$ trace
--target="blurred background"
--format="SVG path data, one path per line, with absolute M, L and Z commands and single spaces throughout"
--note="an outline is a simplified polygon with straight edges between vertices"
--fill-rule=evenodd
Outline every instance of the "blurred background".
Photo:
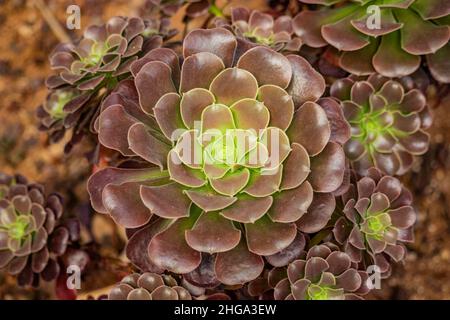
M 128 268 L 120 263 L 124 242 L 124 234 L 108 218 L 91 212 L 85 185 L 91 169 L 84 155 L 89 149 L 82 143 L 77 145 L 70 156 L 63 154 L 64 139 L 58 144 L 50 145 L 45 134 L 38 131 L 38 122 L 35 115 L 36 109 L 46 97 L 45 79 L 50 73 L 48 55 L 58 42 L 69 39 L 76 39 L 88 24 L 101 24 L 114 15 L 133 16 L 143 14 L 145 0 L 0 0 L 0 171 L 7 173 L 21 173 L 31 180 L 43 183 L 48 189 L 63 193 L 66 198 L 66 209 L 75 211 L 93 231 L 84 235 L 86 239 L 93 238 L 100 244 L 99 253 L 110 258 L 97 267 L 102 268 L 91 275 L 93 280 L 84 288 L 86 296 L 92 290 L 109 286 L 115 283 Z M 415 195 L 415 204 L 419 217 L 416 227 L 416 242 L 409 246 L 409 253 L 404 264 L 396 266 L 392 277 L 381 282 L 382 287 L 370 295 L 369 299 L 450 299 L 450 98 L 432 105 L 434 123 L 430 131 L 432 137 L 429 151 L 416 166 L 413 173 L 401 178 Z M 14 280 L 0 273 L 0 299 L 22 299 L 53 298 L 44 291 L 18 289 Z M 81 8 L 81 30 L 69 30 L 65 28 L 67 6 L 74 4 Z M 268 11 L 268 1 L 262 0 L 232 1 L 231 6 L 241 5 Z M 182 11 L 172 18 L 174 26 L 181 28 Z

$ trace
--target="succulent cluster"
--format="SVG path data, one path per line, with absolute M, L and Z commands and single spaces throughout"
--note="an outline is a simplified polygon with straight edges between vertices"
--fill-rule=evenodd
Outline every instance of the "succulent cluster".
M 102 100 L 109 91 L 115 88 L 118 82 L 129 74 L 131 64 L 148 51 L 156 47 L 160 47 L 165 39 L 173 36 L 173 30 L 169 30 L 168 20 L 145 20 L 138 18 L 113 17 L 104 25 L 87 27 L 83 37 L 75 44 L 61 44 L 56 47 L 50 57 L 51 68 L 55 70 L 55 74 L 48 77 L 46 82 L 49 92 L 46 100 L 38 110 L 38 116 L 41 120 L 41 129 L 47 131 L 51 141 L 56 142 L 64 136 L 66 130 L 73 128 L 73 135 L 68 147 L 79 141 L 83 134 L 92 129 Z
M 450 33 L 449 25 L 450 11 L 450 5 L 449 1 L 419 0 L 381 1 L 373 0 L 298 0 L 304 3 L 323 5 L 319 10 L 306 10 L 299 13 L 293 20 L 294 31 L 303 41 L 307 45 L 313 47 L 321 47 L 330 45 L 343 52 L 340 58 L 340 66 L 349 72 L 359 75 L 366 75 L 377 72 L 387 77 L 399 77 L 409 75 L 419 68 L 421 61 L 421 56 L 426 56 L 430 71 L 437 80 L 446 83 L 450 82 L 448 60 Z
M 109 292 L 108 299 L 111 300 L 191 300 L 191 295 L 186 289 L 178 285 L 176 280 L 172 277 L 168 275 L 162 275 L 146 272 L 148 273 L 139 274 L 135 273 L 125 277 Z
M 46 196 L 41 185 L 28 183 L 26 179 L 20 175 L 12 176 L 0 174 L 0 269 L 18 277 L 18 283 L 23 286 L 33 285 L 37 287 L 41 278 L 47 281 L 54 280 L 60 273 L 60 259 L 66 253 L 68 246 L 79 240 L 79 226 L 76 220 L 62 220 L 63 208 L 61 196 L 54 194 Z
M 353 162 L 355 170 L 364 175 L 370 167 L 374 166 L 386 173 L 392 175 L 402 175 L 412 167 L 414 156 L 423 154 L 428 150 L 429 136 L 425 131 L 431 124 L 431 117 L 427 107 L 425 95 L 418 89 L 407 90 L 401 82 L 386 78 L 378 74 L 372 74 L 366 79 L 358 79 L 354 77 L 340 79 L 333 83 L 330 89 L 331 95 L 340 101 L 345 116 L 351 127 L 351 138 L 344 146 L 347 157 Z
M 101 148 L 114 155 L 114 161 L 97 165 L 86 185 L 94 211 L 111 216 L 115 223 L 127 230 L 126 255 L 137 271 L 123 279 L 109 294 L 110 300 L 224 299 L 239 298 L 314 300 L 337 299 L 362 299 L 370 290 L 367 269 L 375 264 L 385 278 L 391 273 L 393 264 L 402 261 L 406 253 L 405 243 L 412 242 L 416 215 L 411 194 L 396 177 L 410 171 L 416 158 L 428 151 L 431 117 L 425 94 L 430 83 L 427 70 L 440 82 L 448 81 L 449 5 L 444 1 L 401 0 L 389 1 L 355 0 L 303 0 L 302 10 L 294 17 L 238 7 L 231 10 L 229 18 L 213 1 L 176 1 L 148 0 L 145 8 L 150 19 L 114 17 L 102 26 L 89 27 L 77 45 L 60 45 L 50 59 L 58 74 L 48 78 L 49 95 L 41 110 L 42 124 L 56 141 L 66 129 L 75 128 L 72 143 L 90 126 Z M 60 222 L 62 207 L 58 196 L 44 197 L 41 188 L 10 177 L 0 181 L 0 265 L 29 283 L 32 276 L 57 273 L 57 259 L 76 236 Z M 208 13 L 204 26 L 215 27 L 189 29 L 179 42 L 164 42 L 173 35 L 167 19 L 184 5 L 186 32 L 189 19 Z M 366 26 L 374 5 L 379 7 L 381 28 L 373 29 Z M 319 65 L 312 66 L 302 55 L 312 46 Z M 420 67 L 422 56 L 429 62 Z

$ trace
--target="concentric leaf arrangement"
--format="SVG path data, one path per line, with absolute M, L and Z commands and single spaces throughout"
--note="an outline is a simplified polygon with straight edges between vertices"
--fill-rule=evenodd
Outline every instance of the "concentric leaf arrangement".
M 67 150 L 87 133 L 94 141 L 94 147 L 114 155 L 105 160 L 99 151 L 87 188 L 93 210 L 108 216 L 127 233 L 126 256 L 135 272 L 124 277 L 107 295 L 112 300 L 270 299 L 287 300 L 363 299 L 372 288 L 373 269 L 383 279 L 389 277 L 394 266 L 405 259 L 407 244 L 414 241 L 415 208 L 412 195 L 401 181 L 428 150 L 432 111 L 427 102 L 431 86 L 445 87 L 449 81 L 450 2 L 438 0 L 301 0 L 290 10 L 264 12 L 244 7 L 221 7 L 214 1 L 150 1 L 143 7 L 143 18 L 114 17 L 101 26 L 89 26 L 80 41 L 59 45 L 49 57 L 55 73 L 48 78 L 49 95 L 38 111 L 42 129 L 48 130 L 50 141 L 59 141 L 67 130 L 71 135 Z M 78 238 L 62 221 L 62 199 L 54 194 L 46 198 L 40 185 L 29 184 L 20 176 L 2 176 L 0 183 L 0 268 L 18 276 L 21 285 L 39 285 L 38 278 L 50 280 L 58 276 L 61 257 Z M 176 37 L 168 18 L 177 14 L 182 9 L 187 29 Z M 196 17 L 206 20 L 203 27 L 187 28 Z M 377 29 L 370 25 L 374 14 L 379 14 Z
M 41 280 L 48 281 L 54 280 L 60 276 L 64 276 L 66 268 L 73 262 L 82 270 L 89 261 L 89 255 L 79 246 L 80 232 L 79 220 L 67 217 L 64 213 L 62 197 L 56 193 L 47 195 L 42 185 L 34 183 L 29 183 L 25 177 L 19 175 L 11 176 L 0 173 L 0 270 L 4 271 L 17 276 L 18 284 L 22 286 L 28 286 L 39 287 Z

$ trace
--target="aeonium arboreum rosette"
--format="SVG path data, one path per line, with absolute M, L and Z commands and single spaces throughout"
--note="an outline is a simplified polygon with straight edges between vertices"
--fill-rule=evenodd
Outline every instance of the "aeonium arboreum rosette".
M 77 220 L 63 218 L 62 198 L 57 194 L 45 195 L 43 186 L 29 182 L 21 175 L 10 176 L 0 172 L 0 271 L 4 271 L 17 276 L 19 285 L 38 287 L 41 278 L 47 281 L 51 281 L 58 277 L 64 261 L 73 261 L 73 256 L 79 263 L 79 268 L 83 269 L 89 258 L 85 252 L 71 246 L 79 241 L 79 224 Z
M 290 263 L 285 272 L 286 276 L 277 283 L 274 289 L 274 299 L 279 300 L 358 300 L 370 290 L 367 284 L 368 276 L 367 272 L 358 270 L 358 265 L 345 253 L 340 251 L 338 247 L 330 243 L 315 245 L 306 252 L 303 253 L 301 258 Z
M 420 90 L 416 89 L 407 90 L 405 85 L 398 81 L 386 78 L 378 74 L 373 74 L 365 80 L 352 77 L 337 80 L 330 88 L 331 95 L 341 101 L 341 105 L 345 116 L 351 127 L 352 137 L 344 146 L 347 157 L 351 160 L 354 168 L 359 174 L 364 175 L 370 167 L 374 166 L 386 173 L 392 175 L 401 175 L 407 172 L 412 167 L 415 156 L 422 155 L 428 150 L 429 142 L 429 135 L 425 130 L 431 125 L 432 121 L 425 96 Z
M 110 214 L 117 223 L 127 228 L 142 228 L 131 236 L 127 249 L 129 257 L 143 269 L 162 270 L 185 274 L 202 267 L 202 253 L 213 256 L 209 273 L 226 285 L 242 284 L 257 277 L 264 267 L 263 256 L 271 257 L 272 264 L 285 263 L 283 254 L 276 254 L 292 245 L 299 231 L 315 233 L 327 223 L 335 207 L 334 193 L 343 183 L 345 157 L 341 145 L 349 138 L 349 128 L 337 103 L 331 99 L 319 99 L 325 89 L 324 79 L 302 58 L 295 55 L 284 56 L 266 47 L 259 46 L 237 55 L 237 40 L 231 32 L 221 28 L 193 30 L 184 40 L 182 66 L 175 52 L 165 48 L 155 49 L 133 65 L 134 79 L 121 82 L 111 99 L 107 99 L 99 119 L 99 140 L 104 146 L 120 151 L 124 156 L 140 157 L 144 164 L 140 169 L 106 168 L 91 176 L 88 186 L 93 206 L 98 212 Z
M 50 57 L 51 67 L 57 72 L 46 79 L 46 84 L 50 91 L 46 100 L 38 110 L 38 115 L 41 119 L 41 129 L 48 131 L 50 138 L 54 143 L 63 137 L 66 130 L 74 128 L 72 139 L 67 148 L 77 142 L 83 133 L 86 133 L 99 112 L 99 105 L 106 94 L 122 79 L 129 76 L 131 64 L 148 51 L 156 47 L 160 47 L 165 39 L 173 35 L 173 31 L 168 29 L 168 20 L 145 20 L 138 18 L 113 17 L 106 24 L 98 26 L 94 25 L 88 27 L 79 41 L 75 43 L 61 44 L 55 48 Z
M 322 47 L 329 44 L 342 51 L 340 62 L 341 67 L 352 73 L 360 75 L 367 75 L 375 71 L 387 77 L 399 77 L 409 75 L 419 68 L 421 61 L 421 56 L 426 56 L 429 68 L 432 74 L 438 81 L 446 83 L 450 82 L 450 68 L 447 62 L 450 49 L 450 2 L 445 0 L 399 0 L 389 1 L 367 0 L 299 0 L 308 4 L 318 4 L 324 6 L 315 9 L 302 11 L 293 20 L 294 29 L 297 35 L 302 38 L 305 44 L 312 47 Z
M 401 183 L 398 179 L 390 176 L 384 175 L 376 168 L 369 168 L 367 176 L 357 179 L 354 175 L 349 190 L 341 197 L 342 203 L 338 204 L 341 209 L 336 211 L 336 220 L 333 231 L 334 237 L 338 243 L 342 245 L 345 252 L 351 257 L 352 261 L 359 263 L 366 268 L 372 265 L 376 266 L 383 277 L 389 276 L 391 271 L 391 261 L 398 262 L 404 259 L 406 250 L 403 244 L 414 241 L 413 226 L 416 220 L 416 213 L 412 205 L 412 195 Z

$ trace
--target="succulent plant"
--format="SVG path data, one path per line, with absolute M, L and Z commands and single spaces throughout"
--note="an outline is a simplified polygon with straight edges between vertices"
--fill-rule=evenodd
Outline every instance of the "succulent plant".
M 32 285 L 38 287 L 41 276 L 45 281 L 51 281 L 59 275 L 60 269 L 59 259 L 65 254 L 68 246 L 79 238 L 79 224 L 73 220 L 62 221 L 63 210 L 61 197 L 57 194 L 45 195 L 42 185 L 28 183 L 26 179 L 20 175 L 12 176 L 0 174 L 0 270 L 5 271 L 13 275 L 17 275 L 19 284 L 23 286 Z
M 141 158 L 135 168 L 109 167 L 95 173 L 87 182 L 92 204 L 97 212 L 110 214 L 117 223 L 127 228 L 142 228 L 129 239 L 128 250 L 150 269 L 163 270 L 184 274 L 194 271 L 202 262 L 202 252 L 215 255 L 213 269 L 219 281 L 227 285 L 244 283 L 258 277 L 264 265 L 262 256 L 278 258 L 277 254 L 290 246 L 297 237 L 297 229 L 309 233 L 317 232 L 328 222 L 336 204 L 333 193 L 343 184 L 345 156 L 341 146 L 349 137 L 349 128 L 337 103 L 331 98 L 319 99 L 325 90 L 324 80 L 304 59 L 296 55 L 285 56 L 261 45 L 244 52 L 237 52 L 237 38 L 225 28 L 194 30 L 185 37 L 183 47 L 184 60 L 180 68 L 178 55 L 166 48 L 154 49 L 132 66 L 134 79 L 121 82 L 114 93 L 106 99 L 99 117 L 99 140 L 103 146 L 117 150 L 131 159 Z
M 172 277 L 167 275 L 161 275 L 147 272 L 147 273 L 140 274 L 134 273 L 123 278 L 120 283 L 115 286 L 110 292 L 108 296 L 108 300 L 192 300 L 190 293 L 184 288 L 177 285 L 177 281 Z
M 390 176 L 384 175 L 375 167 L 368 170 L 367 176 L 363 177 L 358 180 L 354 177 L 348 192 L 342 196 L 342 213 L 337 217 L 333 231 L 335 240 L 343 246 L 345 252 L 351 257 L 352 261 L 360 263 L 364 266 L 376 265 L 385 277 L 389 275 L 391 270 L 390 261 L 400 262 L 404 257 L 406 251 L 402 243 L 412 242 L 414 238 L 413 231 L 413 226 L 416 220 L 416 213 L 412 206 L 412 195 L 401 183 L 398 179 Z
M 251 11 L 244 7 L 239 7 L 231 9 L 231 28 L 238 37 L 243 40 L 246 41 L 248 46 L 263 45 L 268 46 L 277 51 L 285 51 L 298 52 L 302 44 L 301 38 L 295 36 L 292 25 L 292 17 L 284 15 L 274 19 L 271 15 L 255 10 Z
M 445 63 L 449 51 L 450 29 L 450 2 L 443 0 L 398 0 L 388 1 L 366 0 L 299 0 L 304 3 L 324 5 L 321 9 L 301 11 L 293 20 L 294 31 L 300 36 L 306 45 L 314 47 L 322 47 L 329 44 L 343 52 L 340 58 L 340 66 L 353 74 L 364 75 L 377 72 L 387 77 L 399 77 L 409 75 L 418 69 L 421 62 L 421 56 L 427 55 L 429 69 L 438 81 L 450 83 L 450 71 L 448 63 Z
M 378 74 L 373 74 L 365 80 L 352 77 L 337 80 L 330 88 L 331 95 L 340 100 L 346 118 L 351 126 L 352 137 L 344 146 L 347 157 L 352 161 L 355 170 L 363 176 L 371 166 L 375 166 L 384 172 L 391 175 L 402 175 L 412 167 L 414 156 L 423 154 L 428 150 L 429 142 L 429 135 L 424 131 L 430 126 L 432 122 L 424 94 L 417 89 L 406 90 L 400 81 L 386 78 Z
M 50 57 L 51 66 L 57 73 L 48 78 L 46 84 L 50 91 L 46 100 L 38 110 L 38 116 L 41 120 L 41 129 L 48 131 L 51 141 L 55 142 L 62 138 L 67 129 L 74 128 L 72 140 L 68 147 L 78 141 L 80 137 L 92 123 L 98 114 L 100 103 L 107 92 L 115 87 L 118 81 L 128 76 L 130 72 L 130 65 L 150 49 L 161 46 L 164 38 L 172 36 L 173 32 L 168 29 L 169 20 L 144 20 L 136 18 L 113 17 L 105 24 L 100 26 L 94 25 L 87 28 L 82 39 L 76 44 L 61 44 L 56 47 Z
M 362 299 L 362 295 L 366 294 L 370 290 L 366 283 L 368 276 L 366 272 L 358 270 L 357 267 L 346 253 L 339 251 L 339 248 L 331 244 L 321 244 L 313 247 L 304 253 L 304 257 L 291 263 L 287 268 L 287 277 L 278 282 L 274 289 L 274 296 L 276 300 L 349 300 Z

